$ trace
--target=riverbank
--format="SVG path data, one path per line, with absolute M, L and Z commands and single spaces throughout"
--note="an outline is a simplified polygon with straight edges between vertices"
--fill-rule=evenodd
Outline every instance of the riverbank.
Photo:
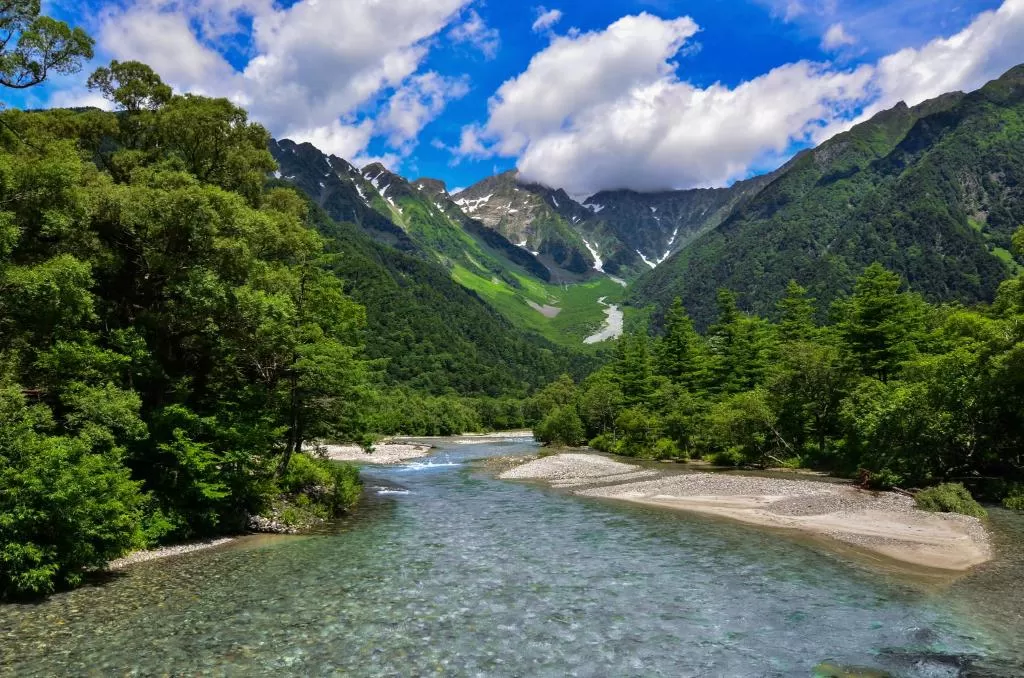
M 744 475 L 700 472 L 673 474 L 624 463 L 593 454 L 564 454 L 538 459 L 500 474 L 499 478 L 514 480 L 539 480 L 582 496 L 603 498 L 721 517 L 763 527 L 794 530 L 828 539 L 913 566 L 953 572 L 962 572 L 991 559 L 993 552 L 984 524 L 978 519 L 960 515 L 931 513 L 917 509 L 912 498 L 893 493 L 863 491 L 851 485 L 800 479 L 779 479 Z
M 368 452 L 358 445 L 323 445 L 318 448 L 329 459 L 335 461 L 361 463 L 379 465 L 389 465 L 398 464 L 409 460 L 421 458 L 430 454 L 431 446 L 420 444 L 393 442 L 388 442 L 375 445 L 372 452 Z
M 109 562 L 105 569 L 109 571 L 117 571 L 122 570 L 130 566 L 150 561 L 177 556 L 218 547 L 234 541 L 240 537 L 226 537 L 147 550 L 137 551 Z

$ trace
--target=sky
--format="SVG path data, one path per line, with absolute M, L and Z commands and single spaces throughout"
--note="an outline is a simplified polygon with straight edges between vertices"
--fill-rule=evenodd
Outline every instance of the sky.
M 579 198 L 607 189 L 651 190 L 720 186 L 775 168 L 798 150 L 815 144 L 902 100 L 911 105 L 951 90 L 973 90 L 1024 60 L 1024 0 L 544 0 L 545 5 L 510 0 L 44 0 L 44 11 L 87 30 L 96 40 L 96 59 L 80 72 L 5 99 L 7 104 L 28 107 L 106 104 L 84 85 L 90 70 L 113 59 L 145 61 L 178 91 L 229 97 L 278 137 L 308 142 L 359 165 L 377 161 L 410 178 L 425 176 L 443 179 L 452 190 L 515 167 L 526 179 L 562 189 Z

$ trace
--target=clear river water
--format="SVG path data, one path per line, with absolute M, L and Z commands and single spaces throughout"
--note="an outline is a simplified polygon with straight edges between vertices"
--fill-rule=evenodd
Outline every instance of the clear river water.
M 1005 511 L 992 514 L 1001 557 L 964 578 L 939 583 L 889 575 L 797 539 L 751 527 L 658 510 L 573 497 L 530 484 L 501 481 L 471 459 L 535 452 L 534 444 L 521 440 L 471 445 L 445 441 L 433 457 L 396 467 L 365 469 L 368 499 L 354 514 L 316 535 L 292 538 L 247 538 L 225 547 L 137 565 L 102 582 L 34 604 L 0 606 L 0 674 L 18 676 L 210 675 L 247 676 L 832 676 L 837 666 L 862 666 L 862 675 L 927 676 L 1024 676 L 1021 540 L 1024 520 Z

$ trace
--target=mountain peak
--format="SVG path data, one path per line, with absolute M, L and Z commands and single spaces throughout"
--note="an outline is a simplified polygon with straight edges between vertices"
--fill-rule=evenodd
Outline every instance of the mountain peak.
M 412 184 L 419 190 L 424 191 L 433 196 L 444 195 L 448 194 L 447 186 L 445 182 L 441 180 L 430 178 L 417 178 Z

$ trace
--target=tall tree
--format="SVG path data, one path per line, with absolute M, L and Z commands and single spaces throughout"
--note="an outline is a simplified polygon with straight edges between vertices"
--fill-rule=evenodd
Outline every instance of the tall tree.
M 838 305 L 842 319 L 839 326 L 844 338 L 860 361 L 864 372 L 885 381 L 896 373 L 901 362 L 912 356 L 916 349 L 914 341 L 922 329 L 920 301 L 914 294 L 902 291 L 902 279 L 897 275 L 888 271 L 878 262 L 868 267 L 857 280 L 852 297 Z
M 10 88 L 25 89 L 39 84 L 52 74 L 70 74 L 78 71 L 84 61 L 92 58 L 94 41 L 80 28 L 72 28 L 65 23 L 41 14 L 41 0 L 2 0 L 0 4 L 0 85 Z
M 676 298 L 665 319 L 665 333 L 658 343 L 655 350 L 658 373 L 690 390 L 697 390 L 703 387 L 706 374 L 707 355 L 703 340 L 696 331 L 680 299 Z
M 807 289 L 798 284 L 795 280 L 790 280 L 784 296 L 779 302 L 777 308 L 780 315 L 780 320 L 778 326 L 780 340 L 785 342 L 804 341 L 811 339 L 816 328 L 814 320 L 816 312 L 813 299 L 808 296 Z

